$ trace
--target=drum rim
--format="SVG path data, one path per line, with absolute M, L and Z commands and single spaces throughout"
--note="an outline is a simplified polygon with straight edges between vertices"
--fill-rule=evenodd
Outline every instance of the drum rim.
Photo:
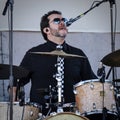
M 24 106 L 31 106 L 36 108 L 42 110 L 42 105 L 38 104 L 40 103 L 32 102 L 28 102 L 23 105 Z
M 80 115 L 86 116 L 85 115 L 87 116 L 88 115 L 96 114 L 100 114 L 101 113 L 102 115 L 102 109 L 99 109 L 95 111 L 85 112 Z M 108 110 L 107 113 L 112 115 L 116 115 L 117 117 L 117 112 L 116 111 L 112 111 Z
M 74 88 L 78 87 L 87 83 L 94 82 L 99 82 L 101 80 L 97 79 L 91 79 L 87 80 L 81 81 L 75 84 L 74 87 Z M 111 83 L 112 81 L 108 79 L 105 79 L 105 82 L 107 82 Z

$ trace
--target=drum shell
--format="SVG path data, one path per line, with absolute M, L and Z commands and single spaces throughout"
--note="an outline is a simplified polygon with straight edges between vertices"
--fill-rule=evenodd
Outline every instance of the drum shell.
M 23 120 L 34 120 L 38 118 L 39 116 L 38 115 L 40 111 L 40 109 L 36 106 L 34 106 L 34 105 L 30 103 L 23 106 L 19 106 L 19 103 L 18 102 L 14 102 L 13 105 L 13 120 L 21 120 L 22 118 L 22 114 L 23 116 Z M 10 103 L 6 102 L 0 102 L 0 119 L 3 120 L 10 120 Z
M 104 84 L 100 82 L 99 81 L 98 79 L 94 79 L 92 80 L 87 80 L 79 83 L 74 86 L 75 91 L 76 95 L 75 93 L 76 104 L 81 114 L 84 114 L 96 111 L 97 113 L 97 111 L 101 111 L 102 113 L 103 105 L 103 98 L 104 100 L 104 106 L 107 110 L 111 111 L 116 112 L 116 106 L 114 94 L 114 90 L 113 86 L 109 80 L 105 80 L 105 83 Z M 104 92 L 103 89 L 103 84 L 104 86 Z

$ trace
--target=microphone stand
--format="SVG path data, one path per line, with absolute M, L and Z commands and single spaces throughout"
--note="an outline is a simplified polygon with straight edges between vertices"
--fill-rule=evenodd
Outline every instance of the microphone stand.
M 92 10 L 97 7 L 104 2 L 108 1 L 106 0 L 104 0 L 97 3 L 97 4 L 93 6 L 88 10 L 82 14 L 80 15 L 79 15 L 73 19 L 74 18 L 70 18 L 70 19 L 66 24 L 67 27 L 71 25 L 71 24 L 79 19 L 85 15 Z
M 105 79 L 105 68 L 102 64 L 102 67 L 98 69 L 97 74 L 99 79 L 102 84 L 102 91 L 104 92 L 101 93 L 103 97 L 102 103 L 102 107 L 103 107 L 102 111 L 103 117 L 102 115 L 102 120 L 106 120 L 107 114 L 107 110 L 105 106 L 104 108 L 104 101 L 105 91 L 104 87 Z
M 102 75 L 100 79 L 101 84 L 102 82 L 103 90 L 103 111 L 102 109 L 103 116 L 103 120 L 106 120 L 107 114 L 107 110 L 105 106 L 104 108 L 104 101 L 105 91 L 104 87 L 105 79 L 105 67 L 103 65 L 102 70 Z
M 114 37 L 113 24 L 113 4 L 115 4 L 115 0 L 109 0 L 110 4 L 110 12 L 111 26 L 111 51 L 114 52 L 115 50 L 115 41 Z M 114 81 L 115 77 L 115 69 L 116 68 L 112 67 L 112 78 Z M 115 86 L 115 85 L 114 84 L 114 86 Z
M 11 14 L 10 19 L 11 17 L 10 22 L 10 27 L 9 30 L 10 28 L 9 33 L 9 57 L 10 69 L 9 67 L 10 71 L 10 77 L 9 75 L 10 83 L 10 120 L 13 120 L 13 2 L 14 4 L 13 0 L 7 0 L 5 7 L 3 11 L 3 15 L 5 15 L 8 7 L 9 7 L 10 11 L 10 16 Z

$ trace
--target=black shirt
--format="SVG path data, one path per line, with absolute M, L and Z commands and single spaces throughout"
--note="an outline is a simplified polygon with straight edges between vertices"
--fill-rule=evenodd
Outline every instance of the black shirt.
M 20 80 L 21 83 L 24 84 L 28 83 L 31 79 L 31 84 L 32 84 L 30 92 L 30 100 L 31 102 L 35 102 L 40 104 L 44 104 L 46 102 L 44 94 L 42 93 L 42 89 L 43 91 L 51 85 L 52 88 L 56 88 L 57 82 L 57 80 L 53 77 L 57 72 L 57 67 L 55 66 L 57 63 L 57 56 L 46 55 L 36 54 L 30 53 L 33 52 L 50 52 L 56 50 L 56 46 L 58 45 L 50 41 L 47 41 L 46 43 L 39 45 L 28 50 L 22 61 L 20 65 L 29 70 L 30 72 L 30 73 L 27 77 Z M 64 80 L 63 78 L 64 84 L 64 102 L 67 103 L 74 102 L 75 100 L 74 94 L 73 91 L 73 85 L 74 85 L 82 80 L 94 79 L 96 77 L 92 70 L 88 60 L 87 58 L 83 51 L 77 48 L 71 46 L 64 42 L 62 45 L 63 47 L 63 49 L 62 49 L 65 53 L 78 55 L 83 56 L 85 56 L 86 58 L 69 57 L 64 58 Z

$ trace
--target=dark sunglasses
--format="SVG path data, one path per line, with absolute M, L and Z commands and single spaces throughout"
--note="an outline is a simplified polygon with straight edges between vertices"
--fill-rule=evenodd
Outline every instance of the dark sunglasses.
M 59 19 L 61 18 L 55 18 L 49 23 L 53 22 L 55 24 L 60 24 L 62 20 L 62 23 L 63 21 L 65 25 L 68 20 L 65 18 Z

